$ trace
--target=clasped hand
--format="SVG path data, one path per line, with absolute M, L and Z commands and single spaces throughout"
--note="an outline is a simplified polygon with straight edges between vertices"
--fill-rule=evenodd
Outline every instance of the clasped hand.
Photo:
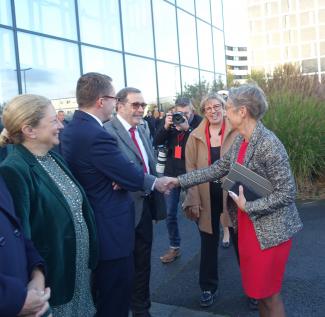
M 155 189 L 162 193 L 164 193 L 169 194 L 170 190 L 174 188 L 180 186 L 179 181 L 177 178 L 164 176 L 164 177 L 157 178 L 155 184 Z

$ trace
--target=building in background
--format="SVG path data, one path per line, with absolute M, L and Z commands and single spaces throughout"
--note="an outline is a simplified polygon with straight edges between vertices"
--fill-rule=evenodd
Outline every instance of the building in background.
M 249 73 L 248 63 L 247 48 L 248 47 L 243 47 L 227 46 L 226 44 L 226 59 L 227 71 L 231 73 L 233 77 L 234 82 L 238 82 L 241 84 L 245 83 Z
M 73 103 L 76 82 L 81 74 L 92 71 L 101 72 L 110 75 L 117 90 L 125 86 L 134 86 L 141 89 L 148 102 L 159 102 L 159 100 L 173 99 L 177 93 L 181 92 L 185 84 L 192 84 L 205 80 L 209 83 L 220 78 L 225 82 L 226 76 L 222 0 L 177 0 L 177 7 L 174 0 L 22 0 L 17 1 L 0 0 L 0 106 L 19 93 L 34 93 L 46 96 L 53 100 L 57 108 L 70 107 Z
M 302 72 L 308 74 L 317 74 L 321 81 L 321 75 L 325 73 L 325 0 L 247 0 L 249 24 L 249 58 L 252 69 L 263 69 L 267 73 L 271 73 L 276 65 L 287 63 L 298 63 L 301 67 Z

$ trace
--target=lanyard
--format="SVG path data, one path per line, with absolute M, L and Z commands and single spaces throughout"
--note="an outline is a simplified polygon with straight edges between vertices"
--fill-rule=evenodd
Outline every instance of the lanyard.
M 183 141 L 185 136 L 185 132 L 181 132 L 181 133 L 177 135 L 177 139 L 178 145 L 179 146 L 182 141 Z
M 205 132 L 206 140 L 208 148 L 208 165 L 211 165 L 211 148 L 210 135 L 209 128 L 210 124 L 208 120 L 205 128 Z M 225 121 L 224 119 L 219 134 L 220 136 L 221 134 L 221 138 L 220 142 L 222 146 L 225 130 Z

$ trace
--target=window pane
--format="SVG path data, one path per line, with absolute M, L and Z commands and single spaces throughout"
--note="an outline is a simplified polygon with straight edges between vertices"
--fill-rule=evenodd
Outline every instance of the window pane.
M 40 0 L 36 1 L 24 0 L 15 1 L 16 13 L 17 27 L 38 32 L 71 39 L 76 39 L 76 24 L 74 0 Z
M 155 29 L 156 50 L 157 58 L 160 59 L 174 62 L 178 62 L 178 49 L 177 44 L 176 21 L 176 16 L 175 7 L 161 0 L 158 0 L 153 2 Z M 168 16 L 168 23 L 165 21 Z
M 139 0 L 135 1 L 131 0 L 125 0 L 121 2 L 122 4 L 122 14 L 124 43 L 125 51 L 133 53 L 150 57 L 154 57 L 153 44 L 153 32 L 151 14 L 151 10 L 150 1 L 144 0 Z
M 317 72 L 318 70 L 318 68 L 317 59 L 310 59 L 308 60 L 303 60 L 302 63 L 302 72 L 304 73 Z
M 13 35 L 12 31 L 0 28 L 0 47 L 2 48 L 0 51 L 0 107 L 7 101 L 13 97 L 18 94 L 17 79 L 16 67 L 15 58 L 15 54 L 13 40 Z
M 224 33 L 214 28 L 213 31 L 214 48 L 215 66 L 215 72 L 218 73 L 225 74 L 226 72 L 225 59 L 224 37 Z
M 199 82 L 199 73 L 197 69 L 194 69 L 186 67 L 182 67 L 182 80 L 183 90 L 186 84 L 187 85 L 198 84 Z
M 195 25 L 195 21 L 194 17 L 178 9 L 179 38 L 180 46 L 181 64 L 196 67 L 198 67 L 197 50 L 196 30 Z
M 213 60 L 213 48 L 212 43 L 211 26 L 205 23 L 198 20 L 197 19 L 198 38 L 199 50 L 199 54 L 200 68 L 202 69 L 214 71 Z
M 81 39 L 82 42 L 90 43 L 96 45 L 121 50 L 121 41 L 120 22 L 119 13 L 118 0 L 113 0 L 109 1 L 103 0 L 95 0 L 91 1 L 87 0 L 79 0 L 79 15 Z
M 12 25 L 11 12 L 11 5 L 10 0 L 0 0 L 0 24 L 9 25 L 11 26 Z
M 20 59 L 22 74 L 23 93 L 34 93 L 46 96 L 51 99 L 74 97 L 75 93 L 76 82 L 80 75 L 78 53 L 78 49 L 77 45 L 60 41 L 22 33 L 18 33 L 18 39 L 20 50 Z
M 212 20 L 212 24 L 218 28 L 221 29 L 223 29 L 223 20 L 222 9 L 222 5 L 221 0 L 211 0 L 211 4 Z
M 193 14 L 194 14 L 194 0 L 177 0 L 177 6 L 182 8 Z
M 204 71 L 200 71 L 200 74 L 201 82 L 205 81 L 206 83 L 210 85 L 210 87 L 212 86 L 214 79 L 214 73 Z
M 163 102 L 172 101 L 176 95 L 176 93 L 179 93 L 181 91 L 180 86 L 180 73 L 179 66 L 177 65 L 170 64 L 166 63 L 158 62 L 157 66 L 158 68 L 158 76 L 159 92 L 160 102 Z
M 195 1 L 196 5 L 196 15 L 200 18 L 208 22 L 209 23 L 211 23 L 210 6 L 210 0 L 197 0 Z
M 140 89 L 142 91 L 144 98 L 147 103 L 151 103 L 152 102 L 156 103 L 157 99 L 156 82 L 154 62 L 151 60 L 136 57 L 132 56 L 126 56 L 127 83 L 127 85 Z
M 96 72 L 103 73 L 109 76 L 113 79 L 113 84 L 116 90 L 117 91 L 125 86 L 123 68 L 123 63 L 122 54 L 108 51 L 94 48 L 84 46 L 82 47 L 83 71 L 84 73 L 91 72 Z

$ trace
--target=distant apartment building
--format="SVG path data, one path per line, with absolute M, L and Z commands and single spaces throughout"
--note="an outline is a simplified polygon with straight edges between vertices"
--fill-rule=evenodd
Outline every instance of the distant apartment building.
M 298 63 L 301 67 L 303 73 L 310 74 L 317 74 L 320 80 L 323 73 L 325 75 L 325 0 L 247 0 L 249 25 L 249 58 L 251 67 L 255 69 L 264 69 L 266 73 L 271 72 L 276 65 L 287 63 Z
M 234 77 L 234 81 L 236 81 L 240 83 L 244 83 L 246 80 L 249 73 L 248 62 L 247 47 L 242 47 L 230 46 L 226 45 L 226 61 L 227 69 Z

